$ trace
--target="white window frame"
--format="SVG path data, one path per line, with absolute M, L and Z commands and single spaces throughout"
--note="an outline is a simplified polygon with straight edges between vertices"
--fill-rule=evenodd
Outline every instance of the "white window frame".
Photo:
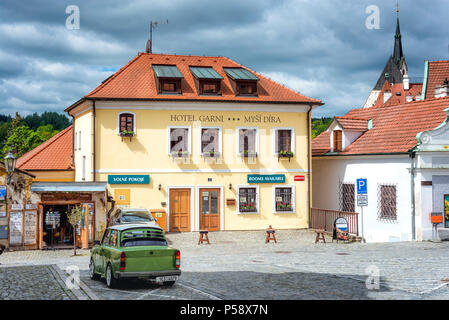
M 188 152 L 189 156 L 192 154 L 191 149 L 191 126 L 168 126 L 167 129 L 167 151 L 168 155 L 171 155 L 170 140 L 170 133 L 171 129 L 188 129 Z
M 77 133 L 74 129 L 74 145 L 73 147 L 75 152 L 77 149 Z
M 198 146 L 199 154 L 201 157 L 203 153 L 202 150 L 202 129 L 217 129 L 219 130 L 218 137 L 219 138 L 218 145 L 218 150 L 220 158 L 223 154 L 222 149 L 222 127 L 220 126 L 201 126 L 199 127 L 198 138 Z
M 120 118 L 121 114 L 132 114 L 133 116 L 133 131 L 135 136 L 136 134 L 136 122 L 137 118 L 135 113 L 130 111 L 122 111 L 117 114 L 117 127 L 116 131 L 117 135 L 120 135 Z
M 291 152 L 293 152 L 293 155 L 296 155 L 295 148 L 295 129 L 292 127 L 275 127 L 273 128 L 272 129 L 272 154 L 277 156 L 278 154 L 278 152 L 276 152 L 276 144 L 277 132 L 280 130 L 291 130 L 291 142 L 290 140 L 291 146 Z
M 272 212 L 275 214 L 291 214 L 296 212 L 296 205 L 295 201 L 296 197 L 295 192 L 295 185 L 273 185 L 272 188 Z M 276 211 L 276 188 L 289 188 L 293 191 L 291 192 L 292 196 L 291 203 L 292 207 L 292 211 Z
M 237 196 L 237 208 L 236 213 L 240 215 L 243 215 L 260 214 L 259 205 L 260 207 L 260 202 L 259 185 L 238 185 L 236 186 Z M 256 190 L 256 212 L 240 212 L 240 199 L 239 197 L 241 188 L 255 188 Z
M 249 129 L 254 129 L 256 130 L 255 143 L 255 151 L 258 156 L 259 156 L 259 127 L 237 127 L 236 130 L 236 153 L 237 155 L 241 155 L 239 152 L 239 146 L 240 140 L 239 142 L 240 133 L 239 135 L 240 130 Z

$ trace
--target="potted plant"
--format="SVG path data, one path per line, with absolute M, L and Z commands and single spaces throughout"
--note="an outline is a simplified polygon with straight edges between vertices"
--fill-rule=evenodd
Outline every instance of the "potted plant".
M 283 202 L 277 202 L 277 211 L 292 211 L 292 208 L 291 204 Z
M 131 130 L 124 130 L 120 132 L 120 135 L 123 137 L 130 137 L 134 135 L 134 132 Z
M 280 152 L 279 150 L 278 158 L 288 158 L 290 162 L 290 158 L 292 158 L 294 154 L 292 151 L 287 151 L 281 150 Z
M 188 151 L 184 151 L 180 150 L 178 151 L 172 151 L 171 154 L 172 157 L 187 158 L 189 156 L 189 152 Z
M 207 157 L 214 158 L 220 157 L 219 156 L 220 153 L 218 152 L 214 152 L 216 151 L 213 150 L 209 151 L 203 152 L 203 157 Z
M 240 204 L 240 212 L 256 212 L 257 210 L 257 208 L 256 203 L 246 203 L 244 204 Z

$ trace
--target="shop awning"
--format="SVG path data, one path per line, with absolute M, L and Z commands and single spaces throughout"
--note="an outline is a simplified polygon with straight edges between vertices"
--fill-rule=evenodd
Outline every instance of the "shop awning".
M 105 182 L 34 182 L 31 186 L 31 191 L 34 192 L 105 192 L 107 183 Z

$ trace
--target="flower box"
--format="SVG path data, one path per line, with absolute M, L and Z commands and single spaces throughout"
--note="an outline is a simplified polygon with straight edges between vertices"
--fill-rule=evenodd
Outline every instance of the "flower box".
M 280 151 L 278 154 L 278 160 L 282 158 L 288 158 L 289 162 L 291 157 L 292 158 L 294 155 L 294 153 L 290 151 Z
M 172 156 L 170 157 L 177 158 L 188 158 L 189 156 L 189 152 L 187 151 L 172 151 L 170 155 Z
M 121 136 L 123 142 L 123 138 L 128 137 L 129 137 L 131 142 L 132 138 L 135 134 L 133 131 L 130 131 L 124 130 L 119 133 L 120 137 Z
M 219 152 L 211 151 L 209 152 L 203 152 L 202 156 L 205 158 L 218 158 L 220 157 L 220 153 Z

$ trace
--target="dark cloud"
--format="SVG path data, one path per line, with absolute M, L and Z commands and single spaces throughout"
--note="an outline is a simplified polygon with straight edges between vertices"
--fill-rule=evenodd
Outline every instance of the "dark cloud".
M 352 0 L 345 1 L 325 0 L 286 0 L 282 1 L 240 0 L 215 1 L 205 0 L 135 1 L 113 0 L 104 1 L 72 0 L 1 0 L 0 5 L 0 112 L 7 113 L 49 110 L 60 111 L 87 93 L 144 49 L 149 31 L 149 20 L 166 21 L 170 23 L 158 26 L 154 33 L 154 52 L 201 55 L 220 55 L 229 57 L 302 93 L 322 100 L 327 104 L 314 112 L 314 116 L 339 115 L 363 104 L 392 51 L 396 18 L 394 1 Z M 404 49 L 411 76 L 423 78 L 423 59 L 436 60 L 448 59 L 448 51 L 449 3 L 445 0 L 413 1 L 401 1 L 400 15 Z M 78 5 L 82 22 L 80 30 L 67 30 L 64 25 L 68 16 L 65 12 L 67 5 Z M 370 30 L 365 27 L 366 9 L 370 5 L 377 5 L 380 10 L 380 30 Z

